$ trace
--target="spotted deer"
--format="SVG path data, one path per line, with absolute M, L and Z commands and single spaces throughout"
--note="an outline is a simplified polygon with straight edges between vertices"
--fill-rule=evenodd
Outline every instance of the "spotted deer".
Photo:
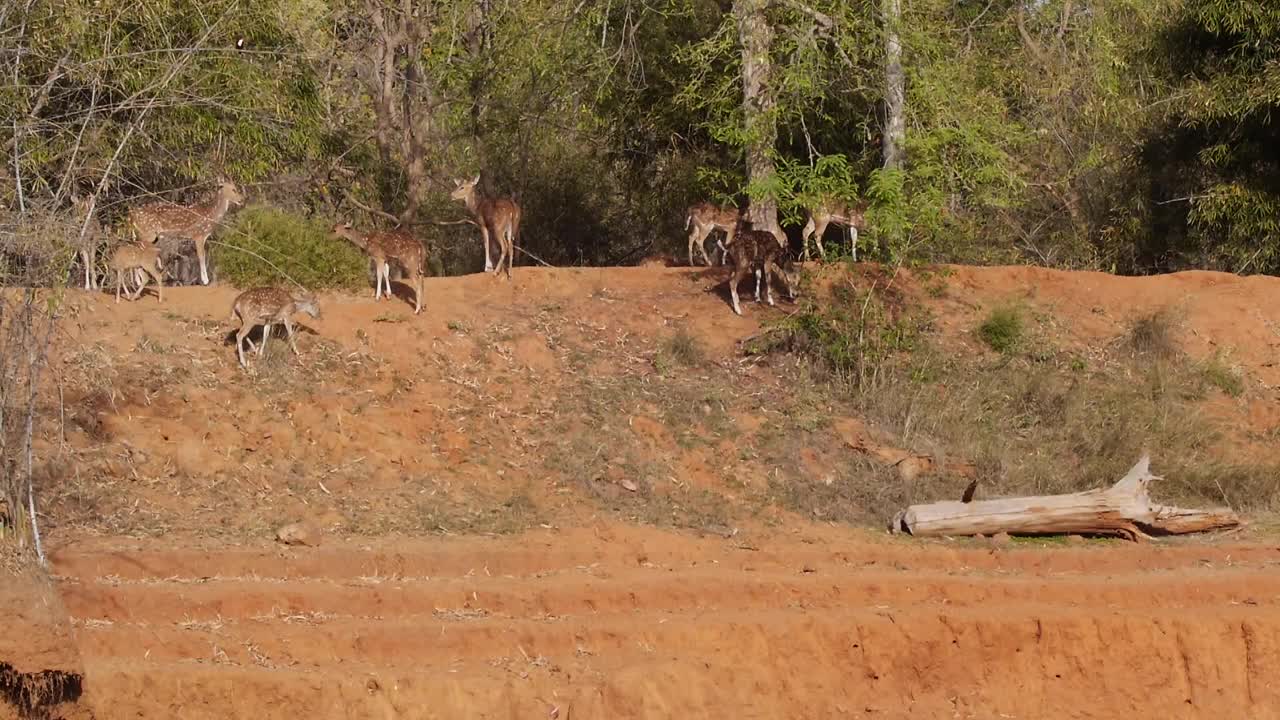
M 691 206 L 686 212 L 686 229 L 690 231 L 688 242 L 689 266 L 694 265 L 694 247 L 701 253 L 703 260 L 708 266 L 712 264 L 704 245 L 706 237 L 718 229 L 727 235 L 724 242 L 717 240 L 717 248 L 721 254 L 719 264 L 724 265 L 726 258 L 726 247 L 733 242 L 738 220 L 742 213 L 736 208 L 726 208 L 706 202 L 700 202 Z
M 505 276 L 510 279 L 515 246 L 518 239 L 522 209 L 514 200 L 507 198 L 486 198 L 481 195 L 478 186 L 481 177 L 478 173 L 472 180 L 455 180 L 456 187 L 450 198 L 463 202 L 480 227 L 485 251 L 485 272 L 494 272 L 495 277 L 502 272 L 504 258 L 506 262 Z M 490 246 L 495 239 L 498 243 L 499 253 L 496 265 L 492 262 Z
M 82 262 L 85 275 L 84 290 L 99 290 L 100 284 L 97 274 L 97 250 L 103 244 L 104 238 L 102 226 L 95 216 L 96 199 L 93 195 L 85 197 L 72 196 L 76 222 L 76 236 L 72 243 L 75 251 Z
M 225 178 L 220 180 L 219 188 L 213 196 L 204 202 L 193 205 L 182 205 L 164 201 L 156 201 L 132 208 L 129 212 L 129 223 L 139 243 L 154 244 L 159 237 L 190 239 L 194 242 L 200 269 L 201 284 L 209 285 L 209 280 L 206 249 L 208 239 L 231 207 L 242 204 L 244 199 L 233 182 Z
M 294 337 L 294 331 L 291 316 L 300 312 L 315 318 L 321 317 L 318 301 L 312 293 L 297 298 L 284 290 L 274 287 L 258 287 L 243 292 L 233 301 L 231 319 L 241 324 L 236 334 L 237 354 L 241 368 L 248 368 L 244 353 L 244 343 L 248 342 L 251 351 L 255 351 L 259 356 L 263 355 L 269 337 L 275 324 L 284 324 L 289 344 L 295 355 L 300 355 Z M 262 342 L 256 346 L 247 336 L 255 325 L 263 325 Z
M 825 258 L 825 253 L 822 242 L 823 235 L 830 224 L 848 229 L 851 235 L 852 257 L 855 262 L 857 258 L 857 243 L 859 230 L 864 224 L 865 204 L 850 205 L 828 197 L 823 197 L 807 210 L 809 216 L 802 232 L 803 252 L 803 260 L 808 261 L 811 235 L 816 242 L 819 256 Z
M 382 299 L 382 289 L 385 281 L 387 299 L 392 297 L 391 282 L 389 278 L 391 261 L 395 261 L 405 271 L 405 284 L 411 284 L 415 291 L 415 314 L 420 313 L 423 294 L 423 269 L 425 265 L 425 253 L 422 243 L 411 234 L 403 230 L 375 231 L 364 233 L 354 230 L 350 223 L 338 223 L 333 228 L 333 233 L 351 242 L 369 255 L 375 262 L 375 300 Z
M 799 296 L 796 289 L 797 279 L 788 261 L 786 270 L 778 265 L 778 260 L 783 257 L 786 251 L 779 243 L 775 234 L 770 231 L 753 229 L 744 215 L 738 219 L 733 237 L 726 247 L 728 253 L 733 259 L 733 271 L 730 281 L 730 291 L 733 309 L 736 314 L 742 315 L 737 287 L 749 271 L 754 271 L 756 279 L 755 302 L 760 302 L 761 279 L 763 275 L 767 301 L 770 306 L 775 305 L 772 294 L 772 276 L 776 274 L 783 280 L 789 295 L 793 300 Z
M 156 280 L 158 301 L 163 303 L 163 269 L 161 263 L 159 249 L 153 245 L 147 246 L 124 244 L 115 249 L 109 261 L 109 268 L 115 272 L 117 281 L 116 290 L 116 303 L 119 303 L 127 274 L 131 279 L 138 275 L 138 289 L 128 296 L 131 301 L 138 300 L 148 283 L 148 277 Z

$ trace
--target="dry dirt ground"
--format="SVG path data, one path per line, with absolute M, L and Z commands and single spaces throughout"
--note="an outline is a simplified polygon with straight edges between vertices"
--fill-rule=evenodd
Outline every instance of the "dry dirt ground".
M 1259 527 L 1227 537 L 1151 544 L 933 541 L 888 536 L 877 529 L 900 501 L 935 492 L 958 493 L 973 470 L 954 457 L 929 484 L 909 483 L 893 471 L 894 439 L 815 386 L 794 357 L 745 355 L 741 343 L 794 307 L 744 304 L 745 318 L 730 313 L 719 271 L 650 267 L 626 269 L 518 269 L 511 284 L 480 276 L 429 280 L 421 317 L 404 302 L 326 294 L 321 319 L 301 318 L 300 358 L 277 338 L 247 374 L 227 342 L 233 288 L 175 288 L 130 304 L 73 292 L 52 372 L 61 398 L 39 449 L 50 461 L 40 471 L 56 592 L 28 593 L 62 616 L 85 682 L 82 703 L 99 718 L 541 718 L 798 717 L 947 718 L 1280 717 L 1280 543 Z M 1016 300 L 1035 308 L 1056 344 L 1088 355 L 1116 340 L 1141 314 L 1173 307 L 1183 323 L 1182 346 L 1192 357 L 1216 357 L 1248 381 L 1246 393 L 1206 396 L 1201 405 L 1227 428 L 1221 453 L 1280 457 L 1280 279 L 1199 273 L 1137 279 L 1021 268 L 956 268 L 893 278 L 933 314 L 935 328 L 952 353 L 984 354 L 972 331 L 990 307 Z M 840 514 L 788 491 L 798 483 L 837 488 L 856 470 L 878 481 L 845 501 L 863 513 Z M 9 640 L 2 658 L 25 673 L 46 666 L 47 642 Z M 284 547 L 271 538 L 285 521 L 310 525 L 320 546 Z M 829 270 L 817 285 L 850 281 Z

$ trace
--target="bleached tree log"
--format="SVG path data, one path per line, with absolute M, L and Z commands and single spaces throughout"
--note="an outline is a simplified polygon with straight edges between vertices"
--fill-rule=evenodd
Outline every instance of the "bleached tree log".
M 1133 540 L 1143 539 L 1153 535 L 1182 534 L 1234 527 L 1240 524 L 1238 516 L 1229 509 L 1190 509 L 1154 504 L 1148 494 L 1148 483 L 1161 478 L 1150 473 L 1148 456 L 1144 455 L 1123 478 L 1109 488 L 1062 495 L 1004 498 L 974 502 L 948 501 L 911 506 L 895 515 L 891 530 L 918 536 L 968 535 L 1005 533 L 1014 534 L 1099 534 L 1118 535 Z

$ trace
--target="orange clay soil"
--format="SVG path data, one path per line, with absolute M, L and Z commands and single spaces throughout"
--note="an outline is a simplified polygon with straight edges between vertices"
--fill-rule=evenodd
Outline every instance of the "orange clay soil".
M 820 478 L 858 446 L 874 457 L 891 453 L 849 408 L 817 399 L 795 407 L 797 363 L 787 358 L 745 359 L 738 343 L 784 312 L 745 302 L 742 319 L 729 310 L 720 271 L 671 268 L 520 269 L 511 284 L 480 275 L 427 280 L 422 316 L 403 300 L 375 303 L 370 295 L 323 295 L 321 319 L 300 318 L 299 358 L 278 337 L 247 374 L 226 341 L 233 287 L 176 288 L 131 304 L 75 292 L 53 355 L 66 415 L 42 434 L 44 509 L 55 578 L 85 682 L 84 701 L 99 718 L 769 718 L 792 717 L 949 718 L 1280 717 L 1280 549 L 1262 533 L 1137 545 L 917 541 L 795 514 L 771 496 L 788 477 Z M 1114 341 L 1142 313 L 1172 305 L 1183 323 L 1182 344 L 1194 358 L 1219 355 L 1249 378 L 1246 396 L 1206 400 L 1245 448 L 1280 428 L 1280 280 L 1201 273 L 1135 279 L 1034 269 L 957 267 L 925 277 L 905 272 L 893 280 L 931 310 L 944 343 L 977 354 L 972 331 L 990 307 L 1015 299 L 1049 315 L 1056 343 L 1086 352 Z M 284 547 L 270 541 L 279 524 L 308 523 L 320 536 L 319 547 Z M 10 640 L 5 660 L 34 669 L 46 648 Z M 691 361 L 673 362 L 681 330 L 700 339 Z M 886 282 L 885 274 L 860 268 L 855 283 Z M 848 281 L 827 269 L 818 285 Z

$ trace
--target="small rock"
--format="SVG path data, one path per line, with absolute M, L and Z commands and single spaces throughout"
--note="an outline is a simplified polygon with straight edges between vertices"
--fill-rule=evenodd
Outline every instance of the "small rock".
M 371 677 L 367 679 L 366 686 L 367 690 L 371 693 L 376 692 L 380 689 L 380 685 L 376 679 Z
M 303 523 L 292 523 L 280 527 L 276 532 L 276 540 L 286 545 L 315 547 L 319 545 L 320 539 L 320 534 L 318 530 Z
M 1002 531 L 991 536 L 990 542 L 993 547 L 1003 547 L 1009 545 L 1011 541 L 1010 535 L 1006 532 Z
M 638 491 L 638 487 L 636 483 L 629 479 L 623 478 L 620 482 L 621 486 L 628 491 L 633 492 L 633 493 Z
M 1084 544 L 1085 540 L 1083 536 L 1075 534 L 1071 534 L 1066 536 L 1066 543 L 1073 545 L 1077 545 Z

